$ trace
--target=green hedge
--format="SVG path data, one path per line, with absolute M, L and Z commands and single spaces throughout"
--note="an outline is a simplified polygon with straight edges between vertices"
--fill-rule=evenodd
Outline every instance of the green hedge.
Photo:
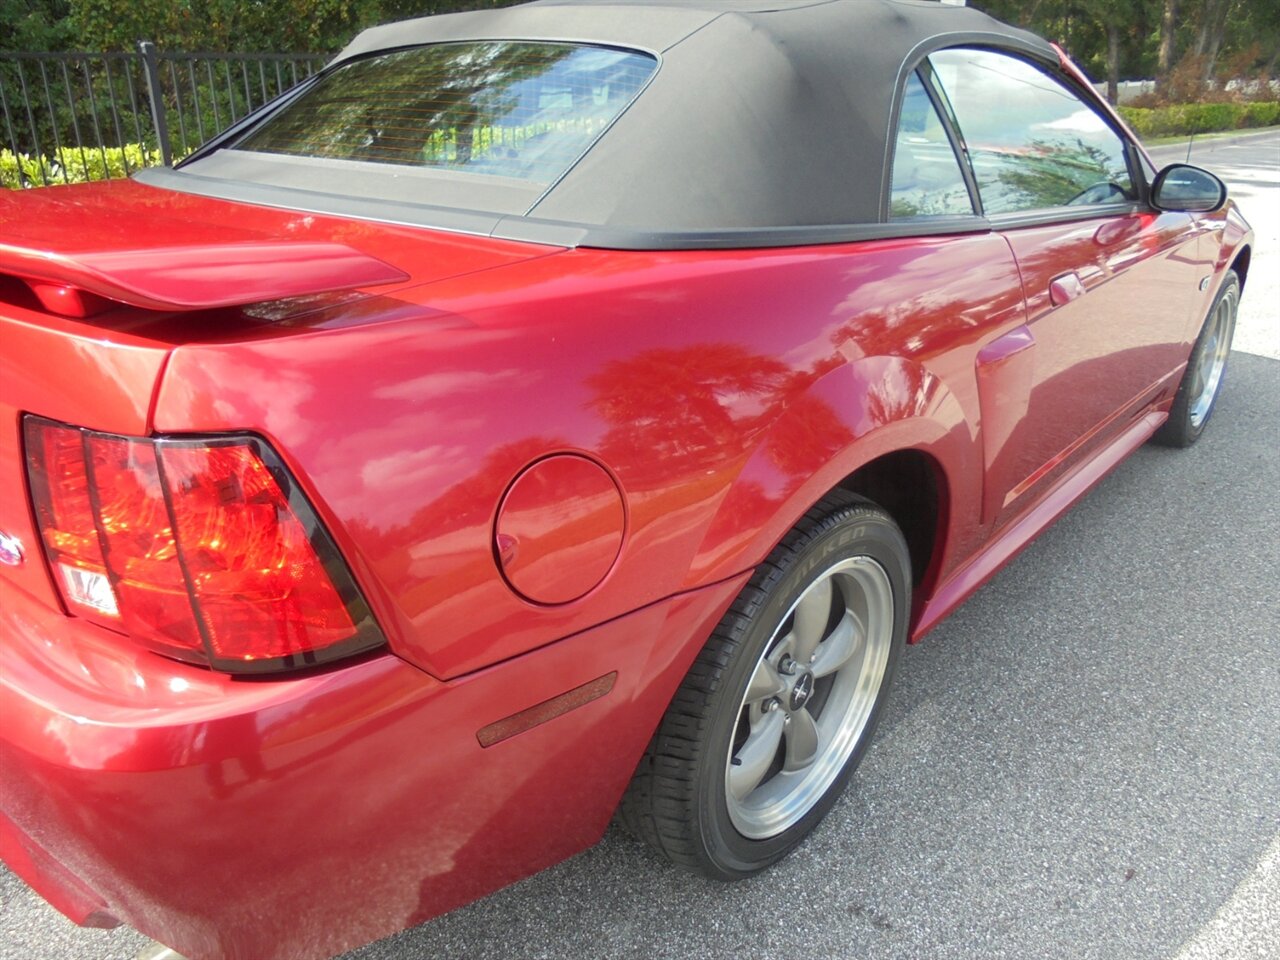
M 160 160 L 154 150 L 144 150 L 142 145 L 134 143 L 122 147 L 86 148 L 82 151 L 77 148 L 63 147 L 54 157 L 41 157 L 24 154 L 16 155 L 8 150 L 0 150 L 0 186 L 11 189 L 45 184 L 81 183 L 126 175 L 126 158 L 128 172 Z
M 1246 103 L 1215 103 L 1179 104 L 1156 108 L 1120 107 L 1120 112 L 1136 133 L 1143 138 L 1181 136 L 1268 126 L 1280 124 L 1280 101 Z

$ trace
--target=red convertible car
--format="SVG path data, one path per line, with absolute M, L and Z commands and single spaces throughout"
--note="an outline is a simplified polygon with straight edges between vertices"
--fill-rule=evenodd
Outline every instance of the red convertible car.
M 831 807 L 866 750 L 904 643 L 919 639 L 1123 458 L 1149 438 L 1187 446 L 1203 431 L 1221 387 L 1252 234 L 1216 177 L 1183 164 L 1156 171 L 1139 143 L 1058 48 L 969 9 L 916 0 L 549 0 L 504 10 L 429 18 L 367 30 L 322 72 L 179 163 L 118 182 L 7 193 L 0 201 L 0 852 L 8 865 L 77 923 L 133 926 L 194 960 L 326 957 L 465 903 L 594 844 L 615 814 L 669 860 L 726 880 L 753 874 L 793 851 Z

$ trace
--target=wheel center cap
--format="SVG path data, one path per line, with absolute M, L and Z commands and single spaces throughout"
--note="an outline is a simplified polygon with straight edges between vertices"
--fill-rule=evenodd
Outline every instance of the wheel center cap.
M 802 709 L 811 697 L 814 691 L 814 677 L 812 673 L 807 672 L 799 677 L 792 689 L 790 697 L 790 713 Z

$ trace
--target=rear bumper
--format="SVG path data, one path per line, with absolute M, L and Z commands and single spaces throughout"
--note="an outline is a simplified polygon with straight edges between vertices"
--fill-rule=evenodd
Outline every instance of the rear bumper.
M 119 919 L 109 913 L 101 898 L 24 833 L 7 815 L 0 811 L 0 859 L 16 874 L 53 906 L 78 925 L 109 929 L 120 925 Z
M 698 649 L 745 579 L 738 578 L 657 604 L 493 667 L 444 684 L 389 654 L 319 675 L 280 681 L 236 681 L 127 648 L 105 632 L 50 611 L 13 587 L 0 585 L 0 851 L 14 870 L 74 921 L 110 925 L 115 917 L 195 960 L 327 957 L 461 905 L 577 852 L 599 839 L 663 709 Z M 479 746 L 478 730 L 615 670 L 618 678 L 607 695 L 487 748 Z

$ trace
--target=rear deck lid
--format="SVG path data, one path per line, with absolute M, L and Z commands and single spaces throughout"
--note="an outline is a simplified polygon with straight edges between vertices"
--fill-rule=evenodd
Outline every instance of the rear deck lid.
M 190 311 L 269 301 L 351 289 L 390 290 L 488 269 L 552 252 L 557 248 L 259 206 L 186 194 L 129 181 L 0 192 L 0 275 L 22 278 L 38 287 L 69 287 L 111 301 L 157 311 Z
M 393 298 L 399 290 L 557 252 L 559 248 L 322 216 L 187 195 L 127 181 L 0 192 L 0 531 L 21 555 L 11 564 L 0 554 L 0 576 L 53 606 L 57 605 L 40 552 L 25 479 L 21 423 L 24 412 L 96 431 L 142 437 L 151 434 L 153 397 L 171 351 L 184 344 L 263 333 L 233 307 L 306 298 L 346 290 L 351 298 Z M 381 312 L 368 309 L 358 322 L 377 322 Z

